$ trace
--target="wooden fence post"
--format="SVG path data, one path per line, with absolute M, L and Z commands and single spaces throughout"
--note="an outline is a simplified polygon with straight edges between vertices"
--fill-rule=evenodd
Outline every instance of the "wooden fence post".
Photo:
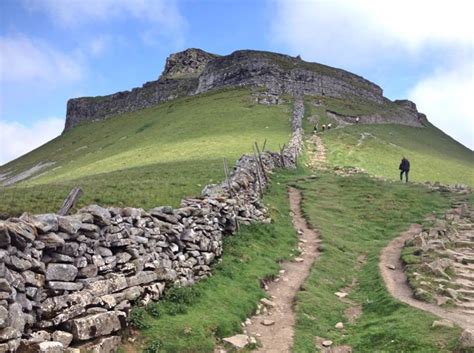
M 74 187 L 64 201 L 63 204 L 57 214 L 63 216 L 67 215 L 70 210 L 74 205 L 78 199 L 82 196 L 83 192 L 80 187 Z

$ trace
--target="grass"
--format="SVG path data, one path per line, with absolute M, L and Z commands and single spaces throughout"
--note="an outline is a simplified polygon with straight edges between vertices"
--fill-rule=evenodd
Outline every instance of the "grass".
M 297 187 L 301 188 L 304 196 L 303 209 L 310 223 L 319 229 L 325 250 L 313 267 L 312 271 L 296 301 L 297 319 L 294 352 L 315 352 L 315 336 L 333 340 L 338 344 L 348 344 L 357 352 L 450 352 L 454 349 L 460 329 L 430 328 L 435 316 L 406 306 L 395 300 L 387 293 L 378 270 L 378 262 L 380 251 L 384 246 L 412 223 L 422 221 L 426 214 L 442 212 L 450 206 L 450 200 L 442 196 L 413 185 L 381 182 L 363 175 L 347 178 L 323 173 L 319 179 L 296 183 Z M 350 284 L 355 277 L 357 284 L 348 298 L 363 307 L 362 317 L 354 324 L 349 324 L 343 313 L 347 306 L 333 294 Z M 366 256 L 366 264 L 358 267 L 358 256 Z M 340 321 L 346 326 L 342 332 L 333 327 Z
M 146 312 L 140 310 L 133 316 L 141 329 L 141 338 L 145 343 L 139 348 L 147 352 L 154 352 L 153 347 L 159 347 L 159 352 L 213 352 L 214 347 L 219 338 L 226 337 L 241 331 L 240 323 L 254 311 L 259 300 L 265 296 L 265 292 L 261 289 L 260 280 L 278 274 L 278 261 L 291 257 L 296 246 L 297 236 L 291 222 L 285 183 L 279 183 L 277 179 L 271 186 L 264 200 L 268 206 L 273 220 L 272 224 L 261 224 L 242 227 L 238 235 L 224 238 L 224 250 L 222 260 L 214 266 L 213 276 L 198 283 L 191 288 L 171 290 L 162 301 L 149 306 Z M 289 171 L 284 175 L 295 175 L 299 172 Z
M 183 196 L 199 194 L 203 186 L 223 179 L 222 158 L 227 158 L 231 166 L 242 154 L 251 152 L 254 141 L 262 143 L 266 138 L 268 149 L 277 150 L 279 144 L 287 143 L 291 129 L 289 122 L 291 108 L 290 104 L 268 106 L 255 104 L 246 88 L 220 91 L 176 100 L 132 113 L 120 115 L 110 119 L 78 126 L 28 154 L 1 167 L 0 174 L 10 171 L 14 174 L 27 170 L 41 161 L 56 162 L 36 176 L 13 187 L 1 188 L 0 193 L 0 211 L 13 215 L 26 211 L 38 213 L 56 211 L 71 188 L 78 185 L 82 187 L 85 195 L 80 201 L 79 206 L 92 202 L 107 205 L 120 206 L 124 205 L 147 208 L 161 204 L 178 205 Z
M 474 153 L 451 138 L 435 127 L 419 128 L 391 124 L 381 125 L 370 125 L 360 124 L 329 131 L 321 136 L 327 150 L 328 163 L 333 166 L 354 166 L 366 169 L 371 174 L 394 180 L 399 180 L 398 166 L 403 155 L 410 159 L 411 167 L 409 179 L 416 182 L 437 181 L 449 184 L 461 183 L 474 187 Z

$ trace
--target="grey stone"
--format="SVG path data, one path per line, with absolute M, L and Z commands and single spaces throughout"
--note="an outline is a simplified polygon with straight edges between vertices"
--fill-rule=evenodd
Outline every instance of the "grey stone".
M 73 305 L 61 311 L 60 314 L 55 317 L 51 320 L 53 324 L 54 325 L 58 325 L 62 323 L 70 320 L 82 314 L 86 311 L 84 306 L 83 306 L 79 304 L 77 305 Z
M 22 274 L 23 277 L 26 285 L 31 285 L 36 287 L 40 287 L 44 286 L 45 282 L 45 276 L 42 274 L 36 273 L 32 271 L 24 271 Z
M 246 347 L 248 345 L 249 341 L 248 336 L 244 334 L 239 334 L 231 337 L 223 338 L 223 342 L 230 344 L 233 348 L 238 349 L 242 349 Z
M 49 332 L 42 330 L 34 332 L 31 335 L 31 339 L 28 341 L 33 342 L 37 342 L 50 341 L 51 339 L 51 335 Z
M 64 349 L 63 345 L 59 342 L 50 341 L 46 342 L 32 342 L 22 341 L 19 345 L 18 350 L 23 353 L 64 353 Z
M 97 205 L 90 205 L 88 206 L 83 208 L 78 211 L 81 213 L 87 213 L 91 214 L 94 218 L 95 221 L 100 225 L 110 225 L 111 214 L 108 210 Z
M 101 336 L 108 335 L 121 329 L 121 322 L 120 317 L 126 315 L 122 312 L 108 311 L 110 312 L 101 313 L 80 318 L 73 319 L 68 323 L 75 340 L 87 340 Z M 90 329 L 94 326 L 94 330 Z
M 7 292 L 7 293 L 11 293 L 12 291 L 12 289 L 10 285 L 6 279 L 4 278 L 0 278 L 0 291 Z
M 71 217 L 67 216 L 58 216 L 58 227 L 59 231 L 64 232 L 70 234 L 75 234 L 78 232 L 81 227 L 81 222 L 76 218 Z
M 81 351 L 93 353 L 112 353 L 116 352 L 121 343 L 121 336 L 110 336 L 108 337 L 99 338 L 91 342 L 86 344 L 79 347 Z
M 80 269 L 79 270 L 78 277 L 81 278 L 91 278 L 97 276 L 98 272 L 98 267 L 94 264 L 90 264 Z
M 35 227 L 41 231 L 43 233 L 51 232 L 55 232 L 58 231 L 58 216 L 55 214 L 43 214 L 39 215 L 36 215 L 35 218 L 39 220 L 39 221 L 43 223 L 42 225 L 35 225 Z
M 59 236 L 55 233 L 51 232 L 48 233 L 39 235 L 37 239 L 45 244 L 45 248 L 50 249 L 54 249 L 62 246 L 65 244 L 65 240 Z
M 8 314 L 8 310 L 2 306 L 0 306 L 0 329 L 3 328 L 7 327 L 9 325 Z
M 52 335 L 52 340 L 58 342 L 60 342 L 63 346 L 65 348 L 69 347 L 70 343 L 71 344 L 73 337 L 73 336 L 71 333 L 63 331 L 57 330 L 55 330 Z
M 49 281 L 53 280 L 66 281 L 74 281 L 78 273 L 78 269 L 74 265 L 68 264 L 51 263 L 47 265 L 46 275 L 46 279 Z
M 19 332 L 23 332 L 25 325 L 25 319 L 23 315 L 23 313 L 22 306 L 18 303 L 14 303 L 9 306 L 9 313 L 8 318 L 10 327 L 11 327 L 19 331 Z
M 19 330 L 12 327 L 5 327 L 7 328 L 0 329 L 0 342 L 7 342 L 7 341 L 21 337 L 21 334 Z
M 48 287 L 54 290 L 78 291 L 79 291 L 83 288 L 84 284 L 80 282 L 71 282 L 53 281 L 49 281 L 48 283 Z
M 459 345 L 462 349 L 463 348 L 469 349 L 474 348 L 474 330 L 472 329 L 464 329 L 459 339 Z

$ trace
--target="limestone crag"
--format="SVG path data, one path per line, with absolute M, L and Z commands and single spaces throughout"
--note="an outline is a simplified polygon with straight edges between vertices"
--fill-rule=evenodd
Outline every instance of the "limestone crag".
M 260 195 L 268 182 L 268 176 L 275 167 L 294 168 L 301 148 L 301 120 L 304 114 L 304 106 L 301 97 L 296 97 L 293 117 L 294 132 L 288 145 L 279 153 L 264 151 L 258 156 L 241 156 L 230 176 L 222 184 L 204 187 L 203 196 L 181 200 L 181 207 L 176 209 L 167 206 L 157 207 L 147 211 L 135 208 L 104 208 L 97 205 L 86 206 L 72 216 L 59 216 L 54 214 L 32 215 L 25 213 L 21 217 L 0 221 L 0 352 L 77 352 L 77 350 L 108 353 L 115 351 L 120 341 L 120 331 L 127 326 L 127 316 L 132 303 L 146 304 L 159 299 L 167 288 L 174 285 L 189 285 L 210 275 L 212 263 L 222 255 L 222 237 L 236 233 L 239 224 L 271 221 Z
M 180 97 L 198 94 L 212 90 L 245 86 L 263 89 L 266 93 L 261 102 L 278 103 L 282 94 L 327 96 L 336 98 L 355 97 L 378 104 L 389 102 L 383 95 L 382 88 L 361 77 L 343 70 L 315 63 L 306 62 L 301 59 L 275 53 L 259 51 L 243 50 L 224 56 L 220 56 L 197 49 L 190 49 L 169 55 L 164 70 L 158 80 L 145 83 L 142 87 L 105 96 L 70 99 L 67 104 L 65 131 L 85 122 L 101 120 L 114 115 L 131 112 Z M 400 101 L 398 111 L 387 120 L 394 122 L 420 126 L 420 118 L 415 106 L 410 101 Z

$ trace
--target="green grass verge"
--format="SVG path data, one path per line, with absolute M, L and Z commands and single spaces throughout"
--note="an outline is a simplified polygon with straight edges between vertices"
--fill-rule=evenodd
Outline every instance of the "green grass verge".
M 430 328 L 435 316 L 407 306 L 393 299 L 386 290 L 378 270 L 379 252 L 389 241 L 408 228 L 411 223 L 420 222 L 427 214 L 444 211 L 451 204 L 449 199 L 420 187 L 398 183 L 385 183 L 363 175 L 346 178 L 322 173 L 319 179 L 295 183 L 303 192 L 303 209 L 310 223 L 320 230 L 324 251 L 314 266 L 296 301 L 297 317 L 294 352 L 315 352 L 315 336 L 333 340 L 337 344 L 348 344 L 357 352 L 452 352 L 460 329 Z M 343 312 L 349 306 L 341 301 L 333 294 L 352 283 L 354 277 L 358 282 L 348 298 L 362 306 L 363 314 L 355 324 L 349 324 Z M 362 255 L 366 256 L 366 263 L 358 268 L 357 258 Z M 345 326 L 342 332 L 333 327 L 341 320 Z
M 152 348 L 160 348 L 159 352 L 212 352 L 218 338 L 229 336 L 241 331 L 240 323 L 254 311 L 259 300 L 265 296 L 265 292 L 261 289 L 260 280 L 278 273 L 279 268 L 278 261 L 289 258 L 296 247 L 297 236 L 291 222 L 286 185 L 277 181 L 272 183 L 264 200 L 269 209 L 273 222 L 269 224 L 260 224 L 243 227 L 236 236 L 228 237 L 224 239 L 224 250 L 222 260 L 213 267 L 213 276 L 198 283 L 190 289 L 178 292 L 174 291 L 163 300 L 149 306 L 147 312 L 139 312 L 136 321 L 141 329 L 142 337 L 146 342 L 142 348 L 146 352 L 156 352 Z M 299 172 L 285 172 L 285 175 L 294 175 Z
M 433 126 L 425 128 L 415 128 L 406 126 L 389 124 L 385 125 L 370 125 L 360 124 L 330 131 L 321 135 L 327 151 L 328 163 L 333 166 L 354 166 L 366 169 L 369 173 L 395 180 L 399 179 L 398 167 L 402 156 L 406 156 L 411 162 L 410 180 L 417 182 L 436 181 L 450 184 L 461 183 L 474 186 L 474 153 L 451 138 Z
M 267 138 L 267 149 L 278 150 L 278 146 L 287 142 L 291 131 L 289 120 L 291 113 L 291 104 L 266 106 L 255 104 L 248 89 L 234 89 L 215 92 L 179 99 L 135 112 L 121 115 L 106 120 L 78 126 L 28 154 L 1 167 L 0 174 L 8 172 L 17 173 L 28 169 L 40 162 L 56 162 L 42 171 L 38 177 L 27 180 L 14 187 L 2 188 L 0 192 L 0 212 L 16 214 L 26 211 L 38 213 L 56 211 L 72 186 L 81 186 L 85 194 L 78 206 L 92 202 L 115 206 L 126 205 L 146 208 L 162 204 L 178 205 L 183 196 L 199 194 L 203 186 L 223 179 L 222 158 L 227 158 L 231 166 L 242 154 L 251 152 L 254 141 L 261 143 Z

